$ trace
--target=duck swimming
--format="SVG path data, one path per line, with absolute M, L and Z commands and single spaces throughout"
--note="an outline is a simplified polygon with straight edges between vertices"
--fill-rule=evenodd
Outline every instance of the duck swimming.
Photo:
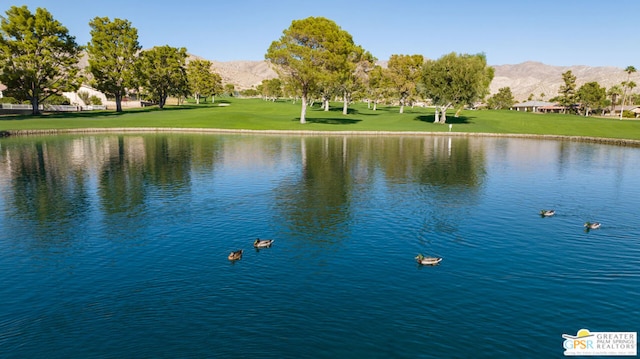
M 441 262 L 442 261 L 442 257 L 426 257 L 422 254 L 418 254 L 415 258 L 417 262 L 421 265 L 435 265 Z
M 243 251 L 242 249 L 240 250 L 234 251 L 229 254 L 228 259 L 228 260 L 233 261 L 238 260 L 242 258 Z
M 255 240 L 253 244 L 255 248 L 266 248 L 271 246 L 274 241 L 275 240 L 269 239 L 267 240 L 258 238 L 258 239 Z
M 599 222 L 586 222 L 584 225 L 588 230 L 593 229 L 599 229 L 601 225 Z
M 555 210 L 544 210 L 544 209 L 540 211 L 540 215 L 543 217 L 549 217 L 555 215 Z

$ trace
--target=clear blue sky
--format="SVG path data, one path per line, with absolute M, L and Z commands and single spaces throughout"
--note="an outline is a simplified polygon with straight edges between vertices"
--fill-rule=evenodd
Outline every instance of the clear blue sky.
M 153 0 L 27 0 L 16 2 L 2 0 L 1 15 L 12 5 L 27 5 L 33 13 L 37 7 L 45 7 L 75 36 L 79 44 L 86 44 L 90 39 L 88 22 L 96 16 L 127 19 L 138 29 L 139 40 L 143 48 L 164 45 L 187 48 L 187 52 L 215 61 L 262 60 L 271 42 L 278 39 L 293 20 L 314 16 L 321 16 L 331 19 L 353 36 L 355 42 L 369 51 L 380 60 L 387 60 L 391 54 L 421 54 L 430 59 L 435 59 L 450 52 L 465 53 L 485 53 L 490 65 L 516 64 L 526 61 L 536 61 L 555 66 L 585 65 L 592 66 L 640 67 L 640 28 L 637 23 L 640 6 L 639 0 L 539 0 L 535 1 L 423 0 L 368 1 L 326 0 L 312 2 L 281 0 Z

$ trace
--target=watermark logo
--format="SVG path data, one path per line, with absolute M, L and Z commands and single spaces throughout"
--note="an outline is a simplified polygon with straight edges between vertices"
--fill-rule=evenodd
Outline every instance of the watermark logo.
M 564 341 L 563 346 L 565 350 L 564 355 L 569 356 L 637 356 L 637 332 L 591 332 L 587 329 L 580 329 L 576 335 L 563 334 Z

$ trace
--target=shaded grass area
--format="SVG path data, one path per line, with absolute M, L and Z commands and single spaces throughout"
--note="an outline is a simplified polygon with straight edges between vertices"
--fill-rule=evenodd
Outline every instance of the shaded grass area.
M 398 107 L 379 106 L 375 112 L 363 103 L 352 104 L 347 115 L 342 115 L 342 104 L 338 103 L 328 111 L 321 110 L 318 104 L 307 110 L 307 124 L 299 124 L 300 104 L 287 101 L 268 102 L 258 99 L 227 99 L 212 104 L 169 106 L 162 110 L 155 107 L 125 110 L 125 112 L 101 111 L 55 114 L 47 114 L 40 116 L 0 116 L 0 131 L 19 130 L 38 130 L 116 128 L 213 128 L 237 130 L 350 131 L 387 131 L 442 132 L 450 131 L 448 125 L 434 124 L 434 109 L 405 107 L 404 114 L 399 114 Z M 452 132 L 580 136 L 640 140 L 640 121 L 628 120 L 621 121 L 616 118 L 596 118 L 559 114 L 538 114 L 510 111 L 469 111 L 462 111 L 459 117 L 454 117 L 454 111 L 448 113 L 447 122 L 452 125 Z

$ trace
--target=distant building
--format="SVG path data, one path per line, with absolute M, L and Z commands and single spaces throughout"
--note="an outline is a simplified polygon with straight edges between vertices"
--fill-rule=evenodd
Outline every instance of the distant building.
M 89 86 L 83 84 L 76 92 L 63 92 L 63 96 L 69 99 L 70 103 L 76 105 L 82 106 L 86 106 L 91 105 L 84 102 L 77 94 L 81 92 L 85 92 L 89 94 L 89 96 L 95 96 L 101 99 L 103 104 L 106 104 L 107 100 L 105 94 L 101 92 L 96 89 Z
M 640 115 L 640 106 L 636 105 L 628 105 L 622 106 L 624 107 L 617 105 L 619 106 L 614 106 L 613 110 L 610 115 L 620 116 L 621 107 L 623 111 L 629 111 L 635 113 L 635 117 L 639 117 Z
M 529 112 L 549 112 L 553 109 L 560 107 L 560 109 L 564 109 L 563 107 L 557 106 L 557 104 L 551 102 L 539 101 L 526 101 L 528 102 L 519 103 L 512 106 L 510 110 Z
M 564 112 L 566 108 L 564 106 L 556 105 L 558 104 L 554 104 L 552 105 L 546 106 L 542 106 L 538 108 L 539 113 L 540 112 L 547 113 L 551 112 L 552 113 L 559 113 Z M 576 107 L 574 106 L 573 106 L 574 108 Z

